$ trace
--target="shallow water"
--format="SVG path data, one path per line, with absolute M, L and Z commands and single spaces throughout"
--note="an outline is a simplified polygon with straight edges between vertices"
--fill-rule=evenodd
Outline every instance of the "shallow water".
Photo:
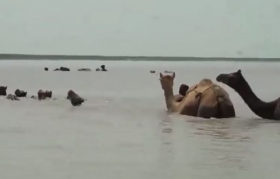
M 150 70 L 162 71 L 167 70 L 176 70 L 175 92 L 181 83 L 192 84 L 205 77 L 213 79 L 220 73 L 231 72 L 241 69 L 243 74 L 259 97 L 268 101 L 274 99 L 279 96 L 280 86 L 276 82 L 279 75 L 280 63 L 220 62 L 122 62 L 78 61 L 0 61 L 0 85 L 8 85 L 8 92 L 12 93 L 18 88 L 28 91 L 29 96 L 33 95 L 40 89 L 48 89 L 53 90 L 53 95 L 58 100 L 38 101 L 24 98 L 20 101 L 8 101 L 3 96 L 0 100 L 1 113 L 0 124 L 0 171 L 2 178 L 13 178 L 67 179 L 71 178 L 138 179 L 149 178 L 153 179 L 186 178 L 200 179 L 211 178 L 215 179 L 224 178 L 231 178 L 278 179 L 280 174 L 279 168 L 280 160 L 280 126 L 278 122 L 259 119 L 253 114 L 236 93 L 225 85 L 221 84 L 230 94 L 236 109 L 238 117 L 233 119 L 208 120 L 176 115 L 168 115 L 165 110 L 164 98 L 158 79 L 158 74 L 149 74 Z M 70 88 L 88 100 L 81 107 L 72 107 L 70 102 L 66 100 L 66 93 Z M 77 72 L 78 68 L 87 67 L 93 69 L 104 63 L 110 72 Z M 52 69 L 62 66 L 71 67 L 72 72 L 53 72 Z M 51 68 L 48 72 L 43 71 L 44 66 Z

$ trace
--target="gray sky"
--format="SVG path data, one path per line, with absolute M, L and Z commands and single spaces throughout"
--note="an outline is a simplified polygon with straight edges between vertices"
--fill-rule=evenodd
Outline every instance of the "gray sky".
M 135 55 L 180 56 L 229 56 L 280 57 L 280 0 L 274 0 L 159 0 L 2 0 L 0 8 L 0 23 L 1 31 L 0 36 L 1 44 L 0 53 L 60 54 L 95 55 Z

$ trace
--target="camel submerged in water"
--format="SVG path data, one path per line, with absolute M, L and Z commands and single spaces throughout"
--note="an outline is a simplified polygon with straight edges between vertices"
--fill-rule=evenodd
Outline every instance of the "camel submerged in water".
M 0 86 L 0 96 L 6 96 L 7 95 L 7 91 L 6 93 L 7 89 L 7 86 Z
M 38 96 L 38 100 L 43 100 L 48 98 L 52 98 L 52 91 L 47 91 L 49 90 L 44 91 L 40 89 L 37 94 Z
M 235 110 L 230 98 L 227 92 L 222 88 L 213 82 L 209 79 L 203 79 L 197 84 L 189 88 L 187 92 L 181 102 L 176 102 L 173 92 L 173 86 L 175 77 L 175 73 L 172 73 L 172 75 L 164 75 L 160 72 L 160 78 L 161 86 L 164 92 L 167 109 L 170 112 L 178 113 L 184 115 L 199 117 L 206 118 L 226 118 L 235 117 Z
M 85 100 L 72 90 L 69 90 L 67 94 L 67 99 L 68 99 L 70 100 L 72 105 L 75 106 L 80 106 L 84 101 Z
M 26 97 L 27 96 L 27 92 L 19 89 L 17 89 L 16 91 L 15 89 L 14 95 L 15 93 L 16 97 Z
M 280 120 L 280 97 L 275 100 L 270 102 L 265 102 L 258 98 L 251 88 L 248 83 L 243 76 L 241 70 L 239 69 L 238 71 L 230 73 L 224 74 L 219 74 L 216 78 L 217 81 L 225 84 L 235 90 L 241 97 L 251 110 L 253 112 L 258 116 L 262 118 L 274 120 Z

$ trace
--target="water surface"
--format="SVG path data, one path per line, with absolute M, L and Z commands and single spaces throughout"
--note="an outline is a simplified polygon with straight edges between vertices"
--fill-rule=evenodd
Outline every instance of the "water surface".
M 261 179 L 265 178 L 278 179 L 280 174 L 279 168 L 280 160 L 280 123 L 273 121 L 269 121 L 257 118 L 234 91 L 226 86 L 221 84 L 229 93 L 236 109 L 237 118 L 232 119 L 208 120 L 176 115 L 170 115 L 166 113 L 162 89 L 160 87 L 158 73 L 150 75 L 149 70 L 163 71 L 168 70 L 176 71 L 176 76 L 174 88 L 176 92 L 181 83 L 193 84 L 205 77 L 213 79 L 221 72 L 232 72 L 240 69 L 258 96 L 263 99 L 269 101 L 279 96 L 280 86 L 275 85 L 278 79 L 280 63 L 218 62 L 137 62 L 65 61 L 0 61 L 0 85 L 8 85 L 8 92 L 12 93 L 18 88 L 28 91 L 29 96 L 33 95 L 40 89 L 48 89 L 53 90 L 53 96 L 59 99 L 52 101 L 37 101 L 29 99 L 23 99 L 17 102 L 9 101 L 2 97 L 0 101 L 1 112 L 0 125 L 0 173 L 3 178 L 20 179 L 26 178 L 55 179 L 85 178 L 116 179 L 141 179 L 145 178 L 158 179 L 179 179 L 183 178 L 204 179 L 225 179 L 247 178 Z M 72 107 L 65 95 L 70 88 L 88 100 L 81 107 Z M 77 68 L 85 67 L 94 69 L 104 63 L 110 72 L 78 72 Z M 53 68 L 64 66 L 71 68 L 71 72 L 52 72 Z M 51 71 L 45 72 L 43 67 L 49 67 Z

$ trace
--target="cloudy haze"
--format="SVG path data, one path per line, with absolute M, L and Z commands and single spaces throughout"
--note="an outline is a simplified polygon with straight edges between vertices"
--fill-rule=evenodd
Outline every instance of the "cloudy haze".
M 0 22 L 1 31 L 0 36 L 1 44 L 0 53 L 53 54 L 100 55 L 134 55 L 179 56 L 231 56 L 280 57 L 280 2 L 275 0 L 148 0 L 6 0 L 1 2 L 0 11 L 1 11 Z

